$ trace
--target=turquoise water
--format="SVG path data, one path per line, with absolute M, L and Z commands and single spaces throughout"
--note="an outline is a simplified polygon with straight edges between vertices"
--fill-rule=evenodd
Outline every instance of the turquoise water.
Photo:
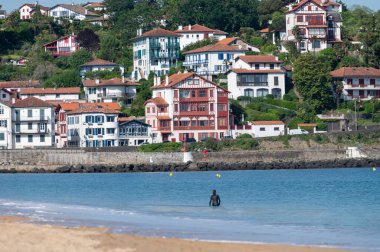
M 124 232 L 144 235 L 165 236 L 206 240 L 299 244 L 340 247 L 370 251 L 380 251 L 380 171 L 374 172 L 369 168 L 356 169 L 288 170 L 254 171 L 230 171 L 220 172 L 221 178 L 216 177 L 216 172 L 173 173 L 172 177 L 167 173 L 91 174 L 0 174 L 0 215 L 18 215 L 31 217 L 33 221 L 70 226 L 104 226 L 112 228 L 114 232 Z M 219 208 L 208 208 L 208 201 L 212 189 L 216 189 L 221 198 L 222 204 Z

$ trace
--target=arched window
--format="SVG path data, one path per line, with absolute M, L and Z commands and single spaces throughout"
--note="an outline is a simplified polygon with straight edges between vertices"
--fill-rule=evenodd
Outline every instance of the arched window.
M 257 97 L 266 97 L 264 96 L 268 95 L 269 92 L 268 89 L 258 89 L 257 92 Z
M 254 94 L 253 89 L 244 89 L 244 96 L 250 97 L 254 97 Z

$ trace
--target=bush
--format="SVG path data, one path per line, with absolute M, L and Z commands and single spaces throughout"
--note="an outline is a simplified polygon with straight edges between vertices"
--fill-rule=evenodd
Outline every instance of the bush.
M 236 137 L 238 138 L 235 139 L 241 139 L 243 138 L 248 139 L 246 138 L 250 139 L 248 138 L 252 139 L 252 136 L 250 134 L 246 133 L 244 134 L 242 134 Z
M 138 147 L 138 150 L 141 152 L 178 152 L 181 150 L 182 144 L 180 143 L 154 143 L 152 144 L 142 145 Z
M 206 138 L 205 143 L 204 141 L 204 146 L 207 150 L 211 150 L 216 151 L 220 150 L 221 147 L 219 146 L 218 141 L 214 138 Z
M 250 150 L 257 149 L 257 148 L 259 145 L 259 143 L 255 140 L 251 138 L 252 139 L 246 138 L 238 138 L 235 143 L 237 148 L 238 146 L 240 150 Z

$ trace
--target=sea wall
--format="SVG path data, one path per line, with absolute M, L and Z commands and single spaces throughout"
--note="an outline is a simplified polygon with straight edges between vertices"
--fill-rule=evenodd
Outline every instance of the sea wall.
M 0 165 L 34 165 L 38 166 L 61 165 L 98 165 L 103 164 L 108 165 L 131 164 L 140 164 L 153 163 L 157 164 L 178 163 L 183 163 L 183 153 L 179 152 L 157 153 L 128 152 L 126 151 L 88 151 L 81 149 L 28 149 L 26 150 L 4 150 L 0 151 Z M 248 162 L 252 163 L 261 161 L 265 162 L 280 161 L 307 161 L 340 159 L 345 158 L 345 150 L 281 150 L 277 151 L 244 151 L 222 152 L 209 152 L 205 158 L 201 152 L 193 152 L 194 162 L 223 162 L 227 163 Z

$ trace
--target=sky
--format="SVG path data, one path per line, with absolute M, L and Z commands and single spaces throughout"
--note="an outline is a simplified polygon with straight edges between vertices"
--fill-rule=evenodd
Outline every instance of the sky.
M 17 9 L 22 5 L 25 3 L 34 3 L 37 1 L 35 0 L 0 0 L 0 5 L 2 5 L 2 9 L 4 9 L 8 12 Z M 380 0 L 343 0 L 344 4 L 345 3 L 350 7 L 356 4 L 363 5 L 364 5 L 375 11 L 380 10 Z M 47 7 L 51 7 L 57 4 L 64 3 L 69 4 L 73 2 L 75 4 L 79 4 L 94 1 L 101 1 L 99 0 L 47 0 L 39 0 L 38 2 L 42 5 Z

